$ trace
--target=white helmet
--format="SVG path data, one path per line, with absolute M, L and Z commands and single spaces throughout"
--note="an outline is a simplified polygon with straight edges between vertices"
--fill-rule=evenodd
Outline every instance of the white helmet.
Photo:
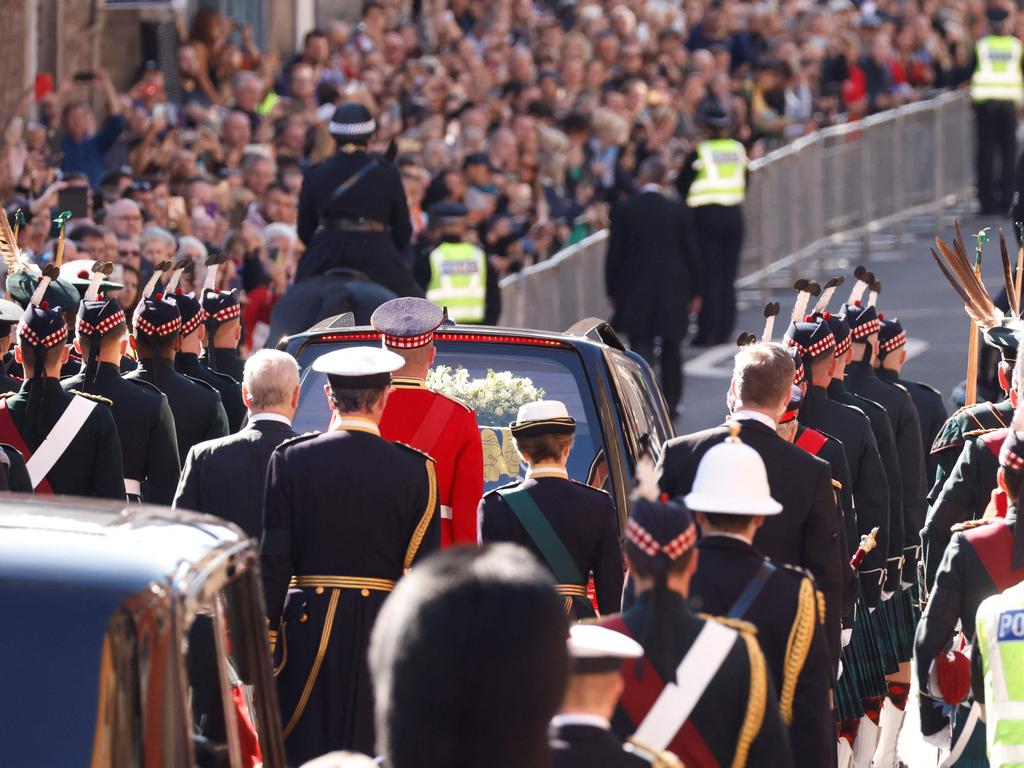
M 745 515 L 776 515 L 781 513 L 783 508 L 771 495 L 764 463 L 757 451 L 731 436 L 723 442 L 711 448 L 700 461 L 691 492 L 684 497 L 684 502 L 690 510 L 711 513 Z

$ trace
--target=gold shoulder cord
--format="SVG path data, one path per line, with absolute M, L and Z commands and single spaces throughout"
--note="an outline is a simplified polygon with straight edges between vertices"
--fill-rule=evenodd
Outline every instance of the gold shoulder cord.
M 799 592 L 796 614 L 787 642 L 783 674 L 783 682 L 780 694 L 780 711 L 784 725 L 788 726 L 792 724 L 795 689 L 807 657 L 813 636 L 815 621 L 815 606 L 814 589 L 808 579 L 802 579 Z
M 753 634 L 740 632 L 741 636 L 746 645 L 750 669 L 750 688 L 747 709 L 740 732 L 731 768 L 745 768 L 751 744 L 761 730 L 766 704 L 766 695 L 767 689 L 764 657 Z
M 433 460 L 427 459 L 426 466 L 429 487 L 427 504 L 424 513 L 417 526 L 410 541 L 404 560 L 404 570 L 408 571 L 411 567 L 434 514 L 437 498 L 437 487 L 436 474 Z
M 341 589 L 334 589 L 330 598 L 320 642 L 312 668 L 295 710 L 283 732 L 285 739 L 289 736 L 301 717 L 307 704 L 324 659 L 332 632 L 334 619 L 341 592 Z

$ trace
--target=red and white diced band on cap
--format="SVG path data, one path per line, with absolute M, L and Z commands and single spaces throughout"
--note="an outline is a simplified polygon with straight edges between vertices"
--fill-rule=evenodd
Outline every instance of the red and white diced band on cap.
M 892 338 L 880 343 L 880 348 L 886 352 L 892 352 L 905 344 L 907 340 L 907 335 L 905 331 L 902 331 Z

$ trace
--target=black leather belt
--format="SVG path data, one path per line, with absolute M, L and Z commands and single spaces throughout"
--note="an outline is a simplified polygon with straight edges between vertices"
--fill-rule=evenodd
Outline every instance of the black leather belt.
M 340 218 L 338 219 L 331 219 L 324 222 L 324 227 L 343 232 L 385 232 L 388 228 L 384 222 L 363 218 Z

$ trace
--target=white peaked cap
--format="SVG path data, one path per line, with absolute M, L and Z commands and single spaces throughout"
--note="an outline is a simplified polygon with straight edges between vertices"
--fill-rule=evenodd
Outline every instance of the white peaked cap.
M 567 645 L 570 656 L 575 659 L 606 658 L 634 659 L 643 656 L 643 647 L 633 639 L 619 632 L 593 624 L 576 624 L 571 627 Z
M 690 510 L 722 514 L 751 515 L 775 515 L 782 512 L 782 506 L 771 495 L 765 466 L 759 454 L 752 448 L 735 439 L 729 439 L 709 449 L 700 462 L 691 491 L 682 499 Z

